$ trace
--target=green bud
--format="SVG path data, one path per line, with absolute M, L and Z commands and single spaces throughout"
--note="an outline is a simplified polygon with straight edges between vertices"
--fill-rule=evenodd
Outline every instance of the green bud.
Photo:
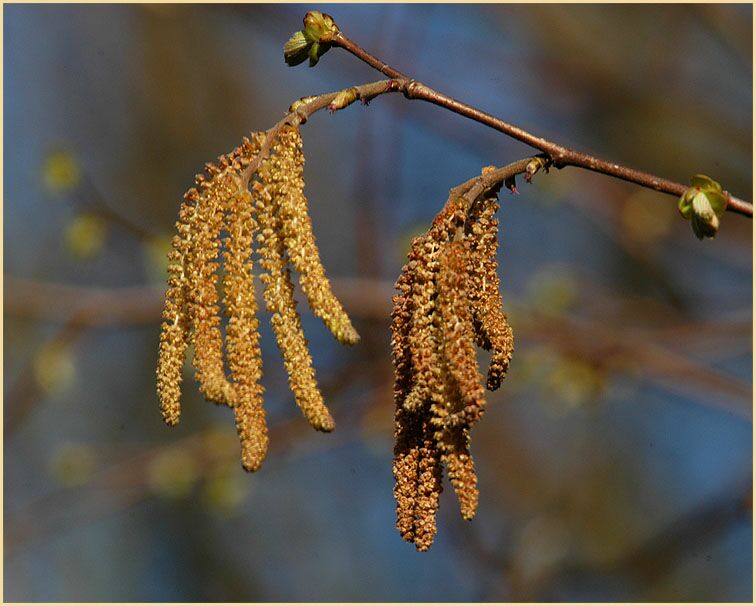
M 719 230 L 720 222 L 719 218 L 723 215 L 727 207 L 727 197 L 720 184 L 706 175 L 695 175 L 691 180 L 691 187 L 684 192 L 679 201 L 678 206 L 680 212 L 683 217 L 690 220 L 695 234 L 700 240 L 705 237 L 713 238 Z
M 284 56 L 286 63 L 290 66 L 298 65 L 309 58 L 309 67 L 315 66 L 322 55 L 330 49 L 330 43 L 334 35 L 341 31 L 330 16 L 316 11 L 309 11 L 303 19 L 304 29 L 292 35 L 284 46 Z
M 548 172 L 549 162 L 545 158 L 539 157 L 535 157 L 530 160 L 526 166 L 525 173 L 525 180 L 529 183 L 531 182 L 533 177 L 538 171 L 542 169 L 546 172 Z
M 289 107 L 288 112 L 291 113 L 295 112 L 302 106 L 316 99 L 316 96 L 307 96 L 299 99 L 293 102 Z
M 313 43 L 328 43 L 334 34 L 339 33 L 339 29 L 336 25 L 332 17 L 318 11 L 309 11 L 305 16 L 303 20 L 304 28 L 303 33 L 308 42 Z
M 703 190 L 714 190 L 722 192 L 722 188 L 720 184 L 706 175 L 698 174 L 691 178 L 691 184 L 693 187 L 697 187 Z
M 307 59 L 310 45 L 302 31 L 298 31 L 291 36 L 284 46 L 284 56 L 286 63 L 290 66 L 294 66 L 303 62 Z

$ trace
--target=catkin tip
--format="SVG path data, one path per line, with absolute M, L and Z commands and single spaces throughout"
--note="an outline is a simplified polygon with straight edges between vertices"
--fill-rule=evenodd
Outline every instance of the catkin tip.
M 163 413 L 163 420 L 167 426 L 172 427 L 178 425 L 180 420 L 180 413 L 176 412 L 177 413 L 169 414 Z
M 317 430 L 326 433 L 332 432 L 335 428 L 335 422 L 332 417 L 328 416 L 330 417 L 314 422 L 313 427 Z

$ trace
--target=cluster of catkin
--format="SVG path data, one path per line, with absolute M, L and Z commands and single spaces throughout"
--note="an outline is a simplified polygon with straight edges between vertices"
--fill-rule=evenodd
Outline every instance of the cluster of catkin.
M 265 302 L 296 402 L 309 422 L 318 430 L 331 431 L 335 425 L 316 383 L 312 361 L 296 307 L 291 269 L 299 273 L 299 281 L 310 307 L 341 343 L 354 344 L 360 339 L 345 312 L 333 294 L 319 258 L 304 191 L 302 142 L 297 128 L 286 126 L 279 131 L 268 152 L 262 153 L 266 135 L 260 132 L 214 164 L 206 165 L 206 174 L 196 176 L 197 186 L 185 193 L 169 258 L 169 278 L 163 314 L 156 382 L 162 414 L 168 426 L 179 422 L 182 370 L 188 345 L 194 346 L 193 364 L 201 392 L 207 400 L 233 408 L 241 446 L 242 466 L 249 471 L 257 471 L 267 454 L 268 436 L 260 380 L 262 374 L 253 261 L 253 247 L 259 257 Z M 247 175 L 254 161 L 258 170 L 251 177 Z M 223 327 L 221 305 L 228 322 Z
M 446 471 L 458 499 L 462 516 L 468 520 L 474 518 L 478 502 L 477 478 L 470 450 L 470 428 L 482 415 L 485 407 L 484 390 L 477 362 L 476 345 L 492 352 L 487 381 L 488 389 L 498 389 L 514 349 L 512 332 L 502 307 L 496 261 L 498 221 L 494 216 L 498 208 L 496 189 L 490 189 L 472 202 L 461 196 L 452 196 L 427 233 L 413 240 L 406 264 L 397 282 L 392 317 L 392 352 L 395 371 L 396 437 L 393 466 L 397 507 L 397 527 L 404 539 L 414 543 L 419 552 L 429 549 L 436 533 L 436 517 L 442 485 L 442 466 Z

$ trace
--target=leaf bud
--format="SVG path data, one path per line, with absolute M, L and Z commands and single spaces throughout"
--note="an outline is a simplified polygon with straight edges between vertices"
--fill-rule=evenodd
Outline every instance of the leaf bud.
M 542 169 L 547 173 L 549 164 L 547 159 L 537 156 L 530 160 L 526 166 L 524 177 L 527 183 L 531 183 L 533 177 L 538 171 Z
M 291 113 L 295 112 L 301 107 L 309 103 L 317 98 L 316 96 L 305 96 L 293 102 L 289 107 L 288 112 Z
M 328 43 L 334 35 L 340 31 L 338 27 L 331 16 L 317 11 L 311 11 L 306 13 L 303 20 L 304 28 L 303 32 L 304 36 L 309 43 Z
M 678 206 L 680 212 L 683 217 L 690 220 L 695 235 L 701 240 L 705 237 L 713 238 L 719 230 L 720 222 L 719 218 L 723 215 L 727 207 L 727 197 L 720 184 L 707 176 L 698 174 L 691 179 L 691 187 L 684 192 L 679 201 Z
M 294 67 L 309 58 L 309 67 L 315 66 L 322 55 L 330 49 L 332 38 L 340 31 L 338 27 L 330 16 L 316 11 L 309 11 L 303 19 L 304 29 L 292 35 L 284 46 L 284 57 L 287 64 Z
M 333 112 L 344 108 L 351 104 L 359 98 L 359 91 L 354 87 L 346 89 L 339 92 L 330 103 L 328 107 L 329 112 Z

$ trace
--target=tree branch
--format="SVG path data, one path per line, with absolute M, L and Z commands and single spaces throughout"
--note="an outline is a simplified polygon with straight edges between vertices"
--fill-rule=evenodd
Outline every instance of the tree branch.
M 272 127 L 266 131 L 266 138 L 259 152 L 242 174 L 242 180 L 247 183 L 257 171 L 261 162 L 268 156 L 270 147 L 284 126 L 297 126 L 306 122 L 312 114 L 324 109 L 328 109 L 332 112 L 342 109 L 358 99 L 367 104 L 374 98 L 384 93 L 403 91 L 405 83 L 395 80 L 383 80 L 359 85 L 346 90 L 353 91 L 354 97 L 346 105 L 334 104 L 338 96 L 345 91 L 335 91 L 308 98 L 304 98 L 292 103 L 286 116 Z
M 618 164 L 609 162 L 563 146 L 538 136 L 488 113 L 454 99 L 417 81 L 388 65 L 362 48 L 340 31 L 329 38 L 329 44 L 344 49 L 388 77 L 400 81 L 402 90 L 406 98 L 422 100 L 439 106 L 487 126 L 525 143 L 547 154 L 557 168 L 572 166 L 618 178 L 651 189 L 679 197 L 687 190 L 689 186 Z M 727 199 L 727 210 L 748 217 L 753 217 L 753 204 L 725 192 Z

